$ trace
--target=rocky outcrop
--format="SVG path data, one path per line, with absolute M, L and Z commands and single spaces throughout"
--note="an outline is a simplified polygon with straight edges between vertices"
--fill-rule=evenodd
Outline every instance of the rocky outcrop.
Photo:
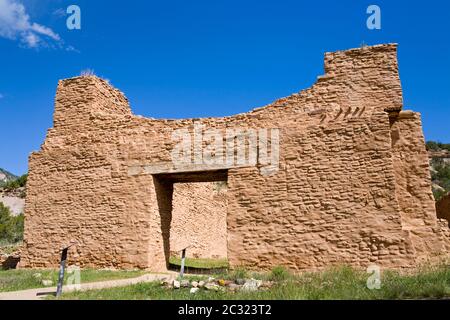
M 0 201 L 4 206 L 8 207 L 12 215 L 18 215 L 24 213 L 25 201 L 25 193 L 26 195 L 25 186 L 20 188 L 9 190 L 5 190 L 0 188 Z
M 428 154 L 430 159 L 442 159 L 444 163 L 449 164 L 450 164 L 450 151 L 448 150 L 428 150 Z
M 5 170 L 0 168 L 0 186 L 5 183 L 14 180 L 18 177 Z

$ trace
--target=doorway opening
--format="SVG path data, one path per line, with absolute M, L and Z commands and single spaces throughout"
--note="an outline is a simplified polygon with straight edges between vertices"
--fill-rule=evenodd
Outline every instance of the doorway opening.
M 155 185 L 161 222 L 161 227 L 166 265 L 170 269 L 176 269 L 181 263 L 181 251 L 186 248 L 186 268 L 192 272 L 203 269 L 222 269 L 227 267 L 227 226 L 226 222 L 227 212 L 227 170 L 217 170 L 212 171 L 181 173 L 159 174 L 153 176 Z

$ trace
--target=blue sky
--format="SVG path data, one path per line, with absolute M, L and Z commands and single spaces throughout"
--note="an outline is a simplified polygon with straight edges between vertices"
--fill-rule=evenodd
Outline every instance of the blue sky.
M 138 1 L 24 0 L 0 0 L 0 142 L 0 166 L 16 174 L 26 173 L 29 153 L 40 148 L 48 128 L 52 126 L 53 102 L 58 79 L 79 75 L 81 70 L 91 68 L 98 75 L 108 79 L 128 96 L 134 113 L 155 118 L 175 118 L 230 115 L 247 111 L 310 86 L 323 71 L 323 52 L 358 47 L 362 44 L 399 43 L 399 60 L 405 107 L 422 113 L 426 138 L 450 143 L 450 132 L 448 124 L 450 117 L 450 45 L 449 41 L 450 19 L 450 5 L 448 1 L 357 1 L 353 0 L 331 1 L 243 1 Z M 81 30 L 67 30 L 65 13 L 67 6 L 77 4 L 81 9 Z M 371 3 L 381 7 L 381 30 L 369 30 L 366 26 L 366 9 Z

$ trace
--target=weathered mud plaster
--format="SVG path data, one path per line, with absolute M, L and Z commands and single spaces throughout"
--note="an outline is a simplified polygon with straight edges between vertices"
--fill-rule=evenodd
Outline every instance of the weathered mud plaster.
M 449 240 L 445 235 L 444 224 L 438 221 L 432 197 L 428 163 L 419 114 L 402 111 L 402 93 L 397 64 L 397 45 L 389 44 L 325 54 L 325 74 L 310 88 L 244 114 L 221 118 L 169 120 L 151 119 L 133 115 L 124 95 L 105 81 L 93 76 L 68 79 L 59 82 L 55 104 L 54 122 L 40 151 L 32 153 L 29 159 L 29 174 L 25 213 L 25 242 L 21 267 L 57 267 L 59 247 L 71 241 L 79 243 L 71 252 L 70 259 L 83 267 L 145 268 L 156 271 L 166 270 L 169 248 L 174 182 L 227 180 L 227 255 L 232 267 L 240 265 L 256 269 L 268 269 L 276 265 L 283 265 L 294 270 L 322 268 L 334 264 L 348 264 L 362 268 L 374 263 L 384 267 L 400 268 L 414 266 L 417 262 L 446 254 Z M 270 176 L 261 175 L 259 162 L 255 166 L 232 167 L 167 172 L 146 170 L 170 163 L 174 142 L 171 138 L 174 129 L 191 128 L 199 121 L 206 127 L 222 130 L 237 128 L 279 128 L 280 160 L 277 172 Z

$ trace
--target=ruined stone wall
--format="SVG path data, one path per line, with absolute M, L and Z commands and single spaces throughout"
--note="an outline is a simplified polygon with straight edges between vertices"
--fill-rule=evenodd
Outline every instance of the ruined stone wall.
M 181 250 L 187 247 L 187 256 L 197 258 L 209 258 L 218 259 L 227 257 L 227 233 L 226 218 L 227 214 L 226 191 L 226 185 L 213 182 L 206 182 L 202 183 L 180 183 L 174 184 L 173 203 L 172 217 L 170 233 L 170 247 L 171 255 L 179 257 Z
M 402 230 L 398 206 L 395 196 L 395 179 L 390 150 L 389 120 L 385 113 L 376 113 L 369 119 L 353 119 L 346 122 L 313 127 L 302 133 L 291 132 L 289 142 L 284 142 L 283 164 L 282 171 L 276 179 L 261 179 L 256 172 L 230 174 L 229 191 L 229 211 L 237 211 L 239 215 L 229 216 L 228 224 L 230 228 L 229 258 L 234 265 L 240 263 L 257 268 L 263 266 L 268 268 L 280 263 L 292 269 L 316 269 L 335 264 L 348 264 L 356 266 L 366 266 L 372 263 L 393 267 L 408 266 L 414 259 L 414 250 L 407 235 Z M 247 197 L 237 197 L 240 192 L 245 193 Z
M 427 188 L 431 190 L 421 158 L 424 147 L 420 121 L 397 121 L 392 128 L 389 114 L 398 113 L 402 107 L 402 95 L 396 56 L 396 45 L 382 45 L 325 54 L 325 74 L 310 88 L 277 101 L 270 105 L 231 117 L 175 120 L 156 120 L 132 115 L 124 96 L 104 81 L 95 77 L 81 77 L 60 81 L 55 106 L 55 120 L 40 151 L 30 156 L 25 225 L 25 244 L 22 267 L 48 267 L 57 265 L 59 247 L 73 240 L 77 242 L 70 257 L 78 264 L 91 267 L 144 268 L 157 271 L 165 270 L 170 248 L 170 241 L 173 218 L 173 182 L 165 173 L 181 172 L 173 164 L 171 154 L 175 144 L 171 134 L 177 129 L 191 129 L 200 122 L 206 129 L 276 128 L 280 130 L 280 160 L 277 172 L 270 176 L 260 174 L 264 163 L 240 167 L 227 167 L 227 253 L 231 266 L 243 265 L 254 269 L 268 269 L 276 265 L 284 265 L 295 270 L 320 268 L 334 264 L 346 263 L 357 266 L 367 266 L 368 262 L 390 267 L 409 267 L 433 254 L 444 254 L 440 229 L 436 228 L 435 208 L 429 207 Z M 392 134 L 397 127 L 406 143 L 393 144 Z M 419 241 L 429 241 L 433 251 L 428 254 Z M 409 184 L 426 192 L 421 195 L 409 192 Z M 405 153 L 418 155 L 417 161 L 411 163 Z M 207 170 L 200 165 L 198 171 Z M 406 182 L 401 172 L 406 172 Z M 411 196 L 413 204 L 407 205 Z
M 57 266 L 59 259 L 59 251 L 61 247 L 75 241 L 78 245 L 71 249 L 70 259 L 85 267 L 99 267 L 144 268 L 148 266 L 150 260 L 160 264 L 165 264 L 164 256 L 159 253 L 154 258 L 149 251 L 152 244 L 158 247 L 162 245 L 162 238 L 157 242 L 149 242 L 152 233 L 161 233 L 161 228 L 157 228 L 151 222 L 161 218 L 157 208 L 150 207 L 139 200 L 144 197 L 152 203 L 156 203 L 155 187 L 151 176 L 130 179 L 122 172 L 126 169 L 119 158 L 120 154 L 120 132 L 125 129 L 123 124 L 129 122 L 131 113 L 124 97 L 117 98 L 118 92 L 104 81 L 94 77 L 82 77 L 59 82 L 55 103 L 54 127 L 48 131 L 47 138 L 40 151 L 32 154 L 29 160 L 29 176 L 25 212 L 25 250 L 21 262 L 22 266 L 42 267 Z M 106 104 L 111 104 L 111 113 L 101 112 Z
M 391 119 L 391 128 L 393 159 L 396 179 L 396 192 L 401 211 L 402 229 L 408 232 L 416 251 L 416 255 L 419 260 L 426 259 L 431 255 L 437 255 L 444 250 L 445 240 L 442 236 L 435 212 L 435 204 L 434 199 L 430 185 L 431 180 L 428 155 L 425 146 L 425 142 L 422 130 L 420 114 L 409 111 L 403 111 L 398 114 L 392 114 Z

